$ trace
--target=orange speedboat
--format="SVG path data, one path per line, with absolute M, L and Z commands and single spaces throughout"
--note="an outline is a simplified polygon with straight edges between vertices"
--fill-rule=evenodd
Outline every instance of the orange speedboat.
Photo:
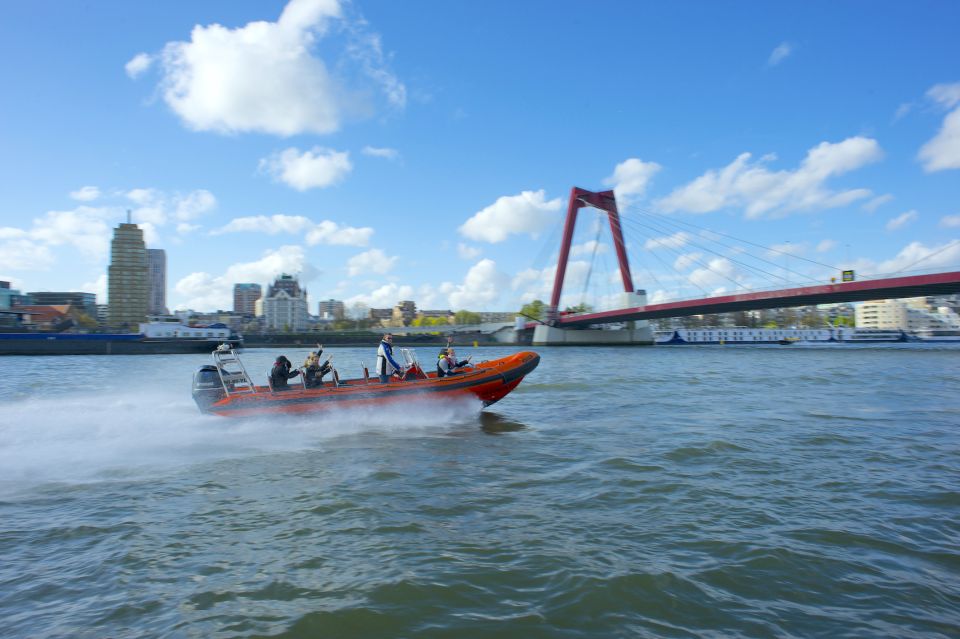
M 389 383 L 381 384 L 378 379 L 369 377 L 365 370 L 363 378 L 342 380 L 334 368 L 331 380 L 320 387 L 310 388 L 295 384 L 282 391 L 274 391 L 268 386 L 255 386 L 235 351 L 226 347 L 213 352 L 214 364 L 202 366 L 193 377 L 193 397 L 202 412 L 226 416 L 254 416 L 278 413 L 303 413 L 326 410 L 332 407 L 349 407 L 475 397 L 486 406 L 497 402 L 514 389 L 539 363 L 540 357 L 537 353 L 527 351 L 465 367 L 456 374 L 438 378 L 435 372 L 424 373 L 414 357 L 404 379 L 393 377 Z

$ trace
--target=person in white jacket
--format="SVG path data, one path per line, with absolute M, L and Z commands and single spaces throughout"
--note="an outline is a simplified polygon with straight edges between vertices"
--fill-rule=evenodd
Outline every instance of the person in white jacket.
M 378 348 L 376 364 L 376 368 L 380 383 L 388 383 L 390 376 L 396 371 L 402 371 L 403 367 L 394 360 L 392 346 L 392 334 L 385 334 L 382 339 Z

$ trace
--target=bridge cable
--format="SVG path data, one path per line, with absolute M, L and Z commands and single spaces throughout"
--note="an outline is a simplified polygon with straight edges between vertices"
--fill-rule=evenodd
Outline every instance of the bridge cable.
M 658 244 L 657 248 L 661 248 L 675 253 L 679 257 L 685 257 L 691 262 L 697 264 L 706 270 L 719 276 L 735 284 L 737 288 L 743 288 L 744 284 L 729 277 L 710 265 L 703 262 L 686 254 L 655 237 L 649 237 L 650 240 Z M 696 242 L 688 242 L 694 247 L 708 252 L 739 265 L 748 270 L 755 271 L 762 276 L 774 282 L 781 280 L 789 282 L 787 278 L 779 277 L 764 270 L 718 252 Z M 631 224 L 650 229 L 658 233 L 667 233 L 664 229 L 651 226 L 635 220 L 630 220 Z M 670 270 L 687 279 L 690 277 L 672 266 Z M 651 249 L 650 253 L 655 255 Z M 795 274 L 807 277 L 802 274 Z
M 921 258 L 894 272 L 895 273 L 903 273 L 917 264 L 945 251 L 950 248 L 960 240 L 954 239 L 949 242 L 944 246 L 936 251 L 929 254 Z
M 581 306 L 586 306 L 585 300 L 597 255 L 597 251 L 599 246 L 599 239 L 603 226 L 598 220 L 596 225 L 597 229 L 594 241 L 593 250 L 588 271 L 585 280 L 583 290 L 581 294 Z
M 709 252 L 763 275 L 772 281 L 782 280 L 788 283 L 792 283 L 789 278 L 769 272 L 759 267 L 751 265 L 713 250 L 704 245 L 694 241 L 689 241 L 690 244 L 695 247 Z M 791 273 L 800 277 L 801 281 L 810 280 L 810 276 L 779 265 L 771 261 L 756 255 L 744 253 L 749 257 L 772 266 L 787 273 Z M 738 247 L 723 243 L 718 240 L 713 239 L 712 241 L 719 245 L 730 249 L 736 251 Z M 658 232 L 668 233 L 669 231 L 657 227 Z M 699 234 L 697 237 L 704 239 L 712 239 Z M 786 255 L 795 256 L 795 254 L 786 252 L 780 252 Z M 644 224 L 638 221 L 631 220 L 636 224 Z M 711 233 L 713 232 L 705 228 L 705 232 Z M 686 232 L 684 229 L 680 232 Z
M 676 225 L 683 224 L 704 231 L 718 235 L 759 248 L 784 255 L 788 255 L 835 271 L 842 270 L 838 267 L 822 263 L 796 254 L 770 247 L 765 246 L 734 236 L 720 232 L 685 221 L 681 220 L 669 220 L 666 216 L 638 207 L 632 207 L 637 211 L 649 216 L 661 218 L 667 223 Z
M 787 278 L 770 273 L 760 268 L 741 261 L 723 254 L 693 240 L 686 241 L 693 247 L 713 254 L 737 264 L 748 270 L 755 271 L 762 276 L 774 282 L 781 280 L 789 282 Z M 668 231 L 657 227 L 648 225 L 638 221 L 631 220 L 632 224 L 651 229 L 659 233 L 668 233 Z M 656 238 L 652 237 L 651 240 L 666 249 L 673 249 L 668 244 L 660 242 L 661 238 Z M 701 262 L 697 262 L 709 270 L 720 273 L 709 266 Z M 794 273 L 803 277 L 808 276 L 795 272 Z M 678 270 L 677 273 L 683 275 Z M 743 285 L 738 283 L 738 287 Z M 688 256 L 688 259 L 694 260 Z

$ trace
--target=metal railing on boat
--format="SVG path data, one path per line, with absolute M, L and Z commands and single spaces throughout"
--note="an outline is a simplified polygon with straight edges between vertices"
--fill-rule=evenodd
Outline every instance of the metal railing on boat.
M 257 392 L 256 387 L 236 352 L 230 347 L 224 348 L 222 344 L 213 353 L 213 358 L 225 392 L 228 396 L 232 394 L 244 394 Z

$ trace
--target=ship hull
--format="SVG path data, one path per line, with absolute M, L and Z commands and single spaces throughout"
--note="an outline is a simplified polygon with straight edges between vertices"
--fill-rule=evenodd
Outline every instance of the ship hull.
M 134 355 L 208 353 L 225 340 L 189 339 L 145 339 L 140 335 L 106 335 L 58 334 L 54 335 L 34 334 L 0 334 L 0 355 L 56 356 L 61 355 Z M 238 348 L 241 344 L 235 340 L 227 340 Z

